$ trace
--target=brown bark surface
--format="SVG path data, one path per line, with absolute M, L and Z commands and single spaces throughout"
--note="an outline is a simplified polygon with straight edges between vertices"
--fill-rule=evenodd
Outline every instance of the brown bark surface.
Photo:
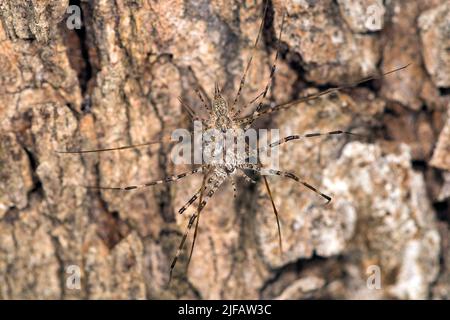
M 186 171 L 189 167 L 175 166 L 170 160 L 171 145 L 165 144 L 130 150 L 80 155 L 56 154 L 57 150 L 102 148 L 142 143 L 178 128 L 190 128 L 192 122 L 176 97 L 180 96 L 197 110 L 201 109 L 194 90 L 198 86 L 211 97 L 217 80 L 229 101 L 233 99 L 257 34 L 264 7 L 262 0 L 233 1 L 215 0 L 119 0 L 113 1 L 1 0 L 0 7 L 0 299 L 138 299 L 185 298 L 252 299 L 355 298 L 449 299 L 450 291 L 449 201 L 450 197 L 450 5 L 448 1 L 271 0 L 260 44 L 256 49 L 241 102 L 252 100 L 266 85 L 275 53 L 282 14 L 288 12 L 277 70 L 267 101 L 276 104 L 412 63 L 410 67 L 381 80 L 374 81 L 294 107 L 256 122 L 256 128 L 281 128 L 281 135 L 346 129 L 363 135 L 358 137 L 339 136 L 290 142 L 281 147 L 280 168 L 295 172 L 334 198 L 326 207 L 320 197 L 291 180 L 273 176 L 268 179 L 280 214 L 284 252 L 279 256 L 276 221 L 262 179 L 255 186 L 238 179 L 238 195 L 235 200 L 230 182 L 222 186 L 202 213 L 196 246 L 187 276 L 184 271 L 190 248 L 189 241 L 176 267 L 171 287 L 167 287 L 170 264 L 192 211 L 179 216 L 177 211 L 202 184 L 202 176 L 192 176 L 175 183 L 127 192 L 86 190 L 83 185 L 123 186 L 137 184 Z M 82 28 L 70 28 L 69 4 L 82 8 Z M 381 271 L 381 289 L 374 289 L 366 285 L 375 265 Z M 73 270 L 80 270 L 80 287 L 73 287 Z

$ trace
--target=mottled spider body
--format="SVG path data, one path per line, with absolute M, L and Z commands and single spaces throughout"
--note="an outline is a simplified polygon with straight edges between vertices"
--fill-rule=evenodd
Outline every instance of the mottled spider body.
M 209 117 L 206 121 L 206 129 L 203 133 L 203 136 L 208 129 L 216 133 L 208 139 L 202 138 L 202 146 L 203 154 L 211 155 L 212 157 L 203 162 L 203 167 L 209 169 L 211 175 L 214 175 L 220 186 L 226 179 L 234 176 L 239 170 L 246 166 L 248 158 L 244 151 L 239 149 L 238 142 L 244 141 L 243 138 L 244 129 L 242 125 L 235 117 L 231 111 L 229 103 L 221 94 L 217 83 L 215 87 L 214 97 L 211 103 L 211 108 L 209 111 Z
M 221 92 L 216 92 L 213 99 L 212 104 L 212 121 L 213 127 L 224 132 L 233 128 L 233 124 L 232 115 L 230 114 L 228 102 L 225 99 L 220 93 Z

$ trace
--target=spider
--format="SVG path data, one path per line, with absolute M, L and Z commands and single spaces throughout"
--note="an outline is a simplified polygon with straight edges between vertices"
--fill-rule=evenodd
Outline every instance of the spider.
M 129 191 L 165 183 L 174 182 L 194 174 L 203 174 L 202 185 L 197 191 L 179 210 L 179 214 L 182 214 L 198 199 L 197 209 L 190 217 L 186 228 L 171 264 L 169 274 L 169 284 L 172 277 L 172 273 L 183 248 L 189 233 L 195 222 L 195 228 L 189 256 L 186 266 L 186 273 L 190 262 L 196 241 L 201 212 L 223 183 L 230 179 L 236 196 L 236 185 L 235 178 L 238 174 L 251 183 L 256 183 L 245 172 L 252 171 L 261 175 L 272 205 L 277 224 L 279 248 L 280 254 L 282 254 L 282 241 L 280 224 L 277 210 L 266 175 L 276 175 L 291 179 L 301 184 L 325 199 L 327 204 L 331 201 L 331 197 L 325 194 L 294 173 L 263 166 L 259 160 L 255 163 L 250 163 L 249 157 L 239 152 L 232 152 L 230 156 L 223 158 L 219 161 L 202 162 L 199 166 L 190 171 L 137 185 L 132 185 L 121 187 L 93 186 L 86 186 L 86 188 Z M 283 14 L 277 43 L 276 53 L 272 64 L 268 81 L 263 91 L 251 101 L 238 108 L 240 97 L 246 82 L 246 77 L 252 63 L 253 57 L 261 36 L 267 14 L 269 1 L 266 1 L 257 36 L 252 47 L 252 52 L 241 77 L 239 87 L 233 100 L 228 100 L 222 95 L 219 85 L 216 81 L 213 99 L 209 104 L 199 89 L 194 89 L 208 117 L 201 116 L 192 108 L 179 98 L 181 104 L 193 121 L 199 121 L 206 128 L 203 132 L 212 129 L 222 132 L 232 132 L 233 141 L 239 139 L 240 132 L 247 130 L 251 127 L 254 121 L 262 116 L 290 108 L 297 105 L 346 88 L 350 88 L 371 80 L 378 79 L 395 72 L 407 68 L 409 64 L 381 74 L 368 77 L 347 85 L 331 88 L 299 99 L 263 109 L 264 105 L 263 101 L 266 97 L 275 74 L 286 17 L 286 13 Z M 356 135 L 355 133 L 340 130 L 291 135 L 270 143 L 266 146 L 257 148 L 258 152 L 273 148 L 293 140 L 304 139 L 328 135 Z M 167 142 L 173 142 L 167 136 L 160 139 L 144 143 L 119 147 L 89 150 L 78 150 L 56 151 L 65 154 L 79 154 L 129 149 Z M 222 149 L 227 146 L 213 140 L 206 142 L 203 138 L 202 150 Z M 246 108 L 257 105 L 249 116 L 241 116 L 242 111 Z

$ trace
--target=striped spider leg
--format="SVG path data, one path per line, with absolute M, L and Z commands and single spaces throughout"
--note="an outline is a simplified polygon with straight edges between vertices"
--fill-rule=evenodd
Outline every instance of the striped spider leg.
M 107 190 L 116 190 L 127 191 L 132 190 L 139 189 L 156 185 L 170 182 L 174 182 L 179 180 L 183 178 L 197 173 L 201 173 L 203 169 L 203 167 L 199 167 L 190 171 L 175 175 L 169 176 L 163 179 L 157 180 L 152 181 L 141 184 L 136 185 L 120 186 L 113 187 L 101 186 L 82 186 L 88 189 Z
M 202 210 L 205 208 L 208 202 L 213 196 L 218 189 L 233 173 L 226 171 L 226 168 L 221 166 L 210 166 L 208 165 L 204 167 L 209 167 L 209 170 L 204 174 L 201 188 L 194 195 L 179 211 L 180 214 L 184 212 L 197 198 L 199 199 L 197 209 L 191 216 L 184 234 L 180 242 L 179 246 L 170 266 L 169 279 L 169 285 L 172 278 L 173 270 L 181 253 L 190 230 L 195 222 L 196 223 L 190 253 L 186 265 L 186 269 L 185 273 L 187 274 L 188 268 L 191 260 L 197 237 L 200 218 Z
M 295 181 L 300 183 L 309 189 L 316 193 L 328 201 L 325 203 L 327 204 L 331 201 L 331 197 L 323 193 L 304 180 L 300 178 L 300 177 L 293 173 L 284 171 L 277 170 L 270 168 L 264 168 L 259 165 L 245 164 L 244 164 L 239 167 L 243 169 L 251 170 L 264 176 L 271 175 L 275 175 L 284 177 L 289 178 Z
M 207 178 L 209 171 L 203 175 L 202 185 L 198 191 L 192 197 L 179 211 L 181 215 L 199 196 L 199 201 L 197 211 L 192 214 L 190 218 L 186 229 L 181 240 L 176 253 L 174 257 L 170 266 L 168 285 L 170 285 L 174 268 L 179 257 L 182 251 L 189 232 L 192 227 L 194 222 L 196 221 L 196 225 L 194 233 L 194 238 L 192 242 L 191 250 L 186 268 L 186 274 L 195 244 L 195 240 L 197 236 L 198 226 L 200 215 L 202 208 L 200 207 L 204 200 L 203 199 L 204 192 L 207 188 L 206 184 Z

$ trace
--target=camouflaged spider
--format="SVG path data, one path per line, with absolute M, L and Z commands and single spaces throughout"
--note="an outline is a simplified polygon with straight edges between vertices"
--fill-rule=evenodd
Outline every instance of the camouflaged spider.
M 235 179 L 236 175 L 240 175 L 250 182 L 255 182 L 244 172 L 248 170 L 262 175 L 266 189 L 270 198 L 277 223 L 280 254 L 282 250 L 281 230 L 277 211 L 268 182 L 265 175 L 276 175 L 292 179 L 326 199 L 327 203 L 331 201 L 331 197 L 321 192 L 316 188 L 295 174 L 290 172 L 281 171 L 273 168 L 265 168 L 259 163 L 249 163 L 245 155 L 235 152 L 233 157 L 226 158 L 221 162 L 214 162 L 203 163 L 193 170 L 161 179 L 144 183 L 139 185 L 133 185 L 122 187 L 112 187 L 96 186 L 87 188 L 128 191 L 164 183 L 173 182 L 194 174 L 203 173 L 203 181 L 201 186 L 195 194 L 179 209 L 179 214 L 183 213 L 198 199 L 197 210 L 191 216 L 174 258 L 170 266 L 170 272 L 169 283 L 172 276 L 173 270 L 186 241 L 189 232 L 195 222 L 195 230 L 187 266 L 189 266 L 197 235 L 200 215 L 209 200 L 223 183 L 231 179 L 236 198 L 236 186 Z M 268 1 L 265 2 L 263 15 L 253 47 L 251 55 L 241 78 L 239 88 L 232 103 L 228 102 L 222 95 L 218 83 L 215 84 L 214 97 L 209 105 L 199 89 L 195 90 L 208 116 L 204 118 L 199 115 L 180 98 L 181 104 L 194 121 L 200 121 L 205 126 L 205 130 L 216 129 L 223 132 L 233 130 L 241 129 L 245 130 L 249 129 L 255 120 L 264 115 L 274 113 L 343 89 L 353 87 L 361 83 L 380 78 L 405 68 L 409 65 L 406 65 L 377 76 L 368 77 L 348 85 L 332 88 L 292 101 L 263 109 L 263 100 L 266 96 L 273 79 L 280 50 L 280 46 L 286 15 L 284 14 L 282 18 L 276 54 L 270 72 L 268 81 L 263 91 L 254 99 L 239 108 L 237 106 L 246 81 L 246 77 L 251 65 L 256 48 L 261 37 L 268 8 Z M 327 135 L 339 135 L 343 134 L 354 135 L 354 133 L 340 130 L 312 133 L 300 135 L 291 135 L 269 144 L 265 148 L 271 148 L 290 141 Z M 74 154 L 102 152 L 135 148 L 169 141 L 168 136 L 158 140 L 140 144 L 119 147 L 90 150 L 80 150 L 58 151 L 58 153 Z M 241 117 L 242 109 L 256 105 L 255 109 L 250 115 Z M 204 149 L 218 147 L 212 142 L 203 141 L 202 145 Z M 257 150 L 262 151 L 263 147 Z

